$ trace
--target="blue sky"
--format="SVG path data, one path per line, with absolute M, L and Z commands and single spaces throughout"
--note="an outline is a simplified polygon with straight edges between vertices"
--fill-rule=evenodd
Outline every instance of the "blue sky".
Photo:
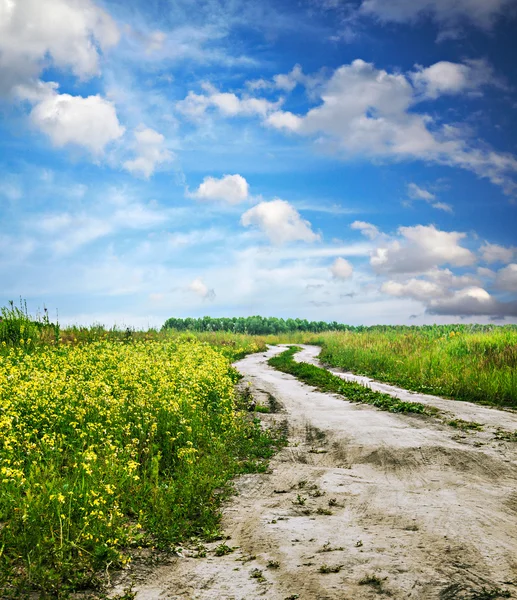
M 517 79 L 515 73 L 517 0 L 296 0 L 280 2 L 240 0 L 44 0 L 0 0 L 0 303 L 23 296 L 32 311 L 46 307 L 64 323 L 146 326 L 161 325 L 168 316 L 227 316 L 256 314 L 369 324 L 382 323 L 517 322 Z

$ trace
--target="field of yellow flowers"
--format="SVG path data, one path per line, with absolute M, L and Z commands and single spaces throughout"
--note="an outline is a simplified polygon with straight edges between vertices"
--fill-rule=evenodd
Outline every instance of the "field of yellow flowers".
M 219 494 L 231 476 L 256 466 L 257 460 L 271 455 L 274 439 L 236 409 L 234 386 L 237 376 L 228 359 L 259 347 L 252 343 L 243 349 L 221 344 L 222 351 L 187 335 L 172 339 L 124 342 L 107 340 L 89 343 L 48 345 L 29 350 L 21 344 L 0 351 L 0 597 L 16 597 L 34 591 L 41 597 L 65 596 L 71 590 L 95 584 L 96 574 L 107 565 L 118 566 L 128 560 L 131 547 L 148 545 L 167 547 L 187 536 L 213 533 L 217 527 Z

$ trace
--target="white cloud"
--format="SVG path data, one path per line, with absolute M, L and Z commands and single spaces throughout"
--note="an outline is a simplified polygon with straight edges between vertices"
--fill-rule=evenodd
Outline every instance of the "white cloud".
M 331 273 L 335 279 L 341 279 L 343 280 L 348 279 L 352 276 L 353 272 L 353 267 L 350 262 L 345 259 L 339 256 L 334 262 L 330 268 Z
M 54 146 L 61 147 L 72 145 L 84 147 L 94 155 L 101 155 L 109 143 L 120 138 L 124 133 L 125 129 L 120 124 L 113 104 L 99 95 L 85 97 L 66 94 L 61 94 L 57 92 L 58 85 L 54 83 L 40 83 L 35 86 L 18 86 L 17 94 L 34 105 L 30 114 L 31 123 L 51 139 Z
M 394 160 L 424 160 L 458 167 L 469 170 L 501 187 L 509 194 L 517 188 L 514 178 L 517 171 L 517 160 L 511 154 L 502 154 L 483 148 L 465 136 L 461 129 L 437 123 L 428 115 L 413 110 L 421 95 L 412 85 L 409 77 L 401 73 L 390 73 L 382 69 L 376 69 L 373 64 L 358 59 L 349 64 L 338 67 L 326 84 L 317 89 L 322 102 L 304 115 L 296 115 L 291 112 L 278 110 L 269 114 L 265 120 L 266 124 L 278 129 L 308 136 L 315 136 L 320 144 L 345 158 L 361 155 L 373 158 L 388 158 Z
M 304 74 L 301 65 L 296 64 L 291 71 L 285 74 L 278 74 L 273 76 L 272 80 L 261 79 L 248 81 L 246 83 L 247 88 L 253 91 L 264 89 L 269 90 L 274 89 L 286 92 L 291 92 L 297 85 L 301 85 L 310 90 L 321 84 L 323 80 L 321 74 L 311 76 Z
M 478 276 L 484 278 L 491 279 L 495 278 L 496 274 L 494 271 L 488 268 L 482 267 L 478 267 L 476 273 L 477 271 Z
M 290 112 L 282 111 L 276 111 L 269 115 L 266 121 L 267 124 L 277 129 L 295 132 L 301 132 L 303 124 L 303 118 L 296 115 Z
M 455 294 L 454 289 L 479 286 L 479 281 L 471 275 L 466 275 L 458 276 L 448 269 L 440 269 L 435 267 L 422 274 L 420 278 L 411 278 L 405 281 L 397 281 L 391 280 L 384 283 L 381 287 L 381 291 L 391 296 L 410 298 L 427 303 L 432 299 L 437 299 L 450 298 Z
M 420 279 L 412 278 L 405 282 L 389 281 L 382 284 L 381 291 L 389 295 L 397 297 L 406 297 L 425 302 L 432 298 L 440 297 L 444 297 L 444 291 L 442 287 L 436 283 Z
M 517 292 L 517 263 L 512 263 L 498 271 L 496 277 L 495 282 L 495 286 L 499 289 L 506 291 L 513 292 Z
M 126 230 L 150 229 L 168 220 L 169 216 L 166 212 L 156 209 L 144 204 L 121 197 L 114 203 L 114 210 L 109 201 L 99 205 L 92 205 L 88 211 L 53 213 L 39 215 L 32 225 L 33 229 L 43 234 L 42 244 L 49 245 L 56 254 L 64 255 L 72 253 L 83 246 L 101 238 L 114 234 L 119 231 Z
M 289 202 L 280 199 L 276 199 L 268 202 L 262 202 L 245 212 L 240 219 L 243 226 L 254 226 L 258 228 L 266 234 L 272 243 L 277 244 L 281 244 L 292 241 L 298 241 L 313 242 L 319 240 L 320 236 L 312 231 L 311 224 L 307 221 L 302 219 L 299 213 Z
M 203 117 L 209 108 L 216 108 L 222 116 L 231 117 L 257 115 L 264 117 L 276 110 L 280 107 L 283 101 L 281 99 L 276 102 L 272 102 L 266 99 L 250 97 L 240 97 L 233 93 L 225 92 L 220 92 L 210 84 L 204 84 L 206 94 L 197 94 L 190 90 L 186 98 L 176 103 L 176 109 L 181 113 L 190 118 L 195 120 Z
M 423 200 L 430 204 L 433 208 L 447 212 L 452 213 L 453 211 L 452 206 L 447 203 L 439 201 L 436 201 L 436 195 L 421 187 L 414 183 L 409 183 L 407 187 L 408 189 L 408 195 L 410 199 L 417 200 Z
M 16 85 L 37 77 L 50 63 L 59 68 L 69 69 L 77 76 L 84 79 L 99 74 L 99 49 L 104 50 L 118 43 L 119 31 L 113 19 L 102 9 L 90 0 L 0 0 L 0 93 L 9 91 Z
M 427 98 L 434 99 L 444 94 L 457 94 L 467 91 L 473 91 L 490 84 L 498 86 L 502 85 L 496 78 L 491 67 L 484 59 L 467 61 L 463 64 L 446 61 L 441 61 L 426 68 L 418 66 L 416 71 L 409 74 L 417 92 Z
M 229 67 L 242 66 L 247 67 L 256 66 L 257 61 L 249 56 L 237 54 L 235 46 L 229 44 L 227 39 L 231 32 L 231 27 L 229 23 L 224 23 L 224 17 L 217 18 L 217 23 L 213 22 L 213 14 L 201 15 L 201 2 L 191 3 L 182 3 L 189 8 L 181 18 L 173 14 L 180 3 L 176 2 L 169 13 L 170 24 L 165 31 L 149 29 L 144 20 L 138 20 L 131 26 L 125 25 L 125 41 L 128 45 L 125 49 L 131 60 L 165 62 L 169 64 L 181 61 L 193 61 L 204 65 L 211 64 L 219 64 Z M 160 76 L 164 80 L 169 80 L 170 74 Z M 211 5 L 204 3 L 206 8 L 210 14 Z
M 276 74 L 271 81 L 265 80 L 266 79 L 251 80 L 246 82 L 247 88 L 253 91 L 264 89 L 266 90 L 271 89 L 278 89 L 286 92 L 290 92 L 300 83 L 306 84 L 306 77 L 303 73 L 301 66 L 297 63 L 290 72 L 286 74 Z
M 476 270 L 476 274 L 454 272 L 450 269 L 438 266 L 447 263 L 456 267 L 475 265 L 476 259 L 474 253 L 460 245 L 460 241 L 466 237 L 464 233 L 439 231 L 433 226 L 419 226 L 412 227 L 400 227 L 398 230 L 399 238 L 384 238 L 383 244 L 374 250 L 370 260 L 372 267 L 378 274 L 385 275 L 389 274 L 391 278 L 383 282 L 380 288 L 380 292 L 396 298 L 404 298 L 423 303 L 426 314 L 460 317 L 486 316 L 492 318 L 517 317 L 517 301 L 515 297 L 506 302 L 501 301 L 490 289 L 485 289 L 480 282 L 480 278 L 495 289 L 505 292 L 517 292 L 517 264 L 511 264 L 497 272 L 480 266 Z
M 446 270 L 441 281 L 418 278 L 412 278 L 404 282 L 394 281 L 386 281 L 381 287 L 381 291 L 391 296 L 403 298 L 409 298 L 423 303 L 426 308 L 426 313 L 437 315 L 450 315 L 462 317 L 475 316 L 489 316 L 493 318 L 500 318 L 517 315 L 517 301 L 501 302 L 468 276 L 456 277 L 450 271 Z M 512 291 L 517 290 L 517 270 L 515 270 L 513 285 L 510 281 L 507 290 Z
M 361 234 L 368 238 L 373 240 L 380 235 L 379 229 L 374 225 L 370 223 L 361 221 L 354 221 L 350 227 L 355 230 L 360 230 Z
M 139 174 L 148 179 L 160 165 L 170 162 L 173 157 L 170 151 L 167 150 L 164 136 L 153 129 L 140 126 L 134 133 L 136 158 L 126 161 L 123 165 L 125 169 L 134 174 Z
M 305 77 L 302 70 L 301 66 L 298 64 L 293 67 L 293 69 L 287 74 L 279 74 L 274 76 L 273 78 L 276 89 L 277 88 L 288 92 L 293 90 L 299 82 L 300 83 L 305 82 Z
M 249 185 L 245 178 L 238 174 L 226 175 L 219 179 L 213 177 L 207 176 L 195 191 L 187 194 L 190 197 L 202 200 L 215 201 L 223 201 L 232 204 L 237 204 L 243 202 L 249 198 Z
M 426 201 L 430 201 L 435 200 L 436 196 L 427 190 L 420 187 L 414 183 L 408 183 L 408 194 L 410 198 L 415 199 L 421 199 Z
M 430 205 L 434 208 L 445 212 L 452 213 L 454 212 L 453 208 L 450 204 L 442 202 L 435 202 Z
M 118 43 L 120 35 L 117 25 L 108 13 L 91 0 L 0 0 L 0 94 L 11 94 L 32 104 L 30 118 L 33 125 L 47 135 L 56 147 L 71 145 L 83 147 L 96 156 L 101 155 L 108 144 L 122 136 L 125 130 L 120 124 L 113 104 L 99 95 L 84 97 L 58 93 L 58 84 L 37 80 L 41 73 L 49 68 L 64 70 L 84 80 L 100 74 L 101 53 Z
M 196 278 L 188 285 L 188 289 L 193 292 L 199 296 L 203 299 L 213 301 L 215 298 L 215 293 L 213 289 L 209 289 L 206 285 L 201 278 Z
M 469 250 L 459 245 L 460 241 L 466 237 L 465 233 L 440 231 L 432 225 L 428 226 L 418 225 L 413 227 L 399 227 L 398 232 L 401 237 L 376 248 L 371 257 L 370 262 L 375 271 L 382 273 L 420 273 L 443 264 L 450 264 L 456 266 L 472 265 L 475 261 L 475 255 Z
M 385 22 L 395 22 L 399 23 L 412 22 L 424 17 L 429 17 L 441 25 L 448 27 L 462 25 L 467 22 L 484 29 L 489 29 L 498 17 L 504 15 L 507 9 L 514 5 L 514 0 L 407 0 L 363 0 L 360 9 L 361 14 L 374 16 Z
M 479 286 L 479 280 L 472 275 L 467 274 L 458 276 L 453 273 L 450 269 L 440 269 L 435 267 L 424 273 L 425 277 L 445 288 L 461 288 L 471 286 Z
M 512 259 L 516 251 L 514 247 L 506 247 L 496 244 L 491 244 L 487 242 L 480 248 L 482 258 L 483 262 L 491 264 L 496 262 L 509 263 Z

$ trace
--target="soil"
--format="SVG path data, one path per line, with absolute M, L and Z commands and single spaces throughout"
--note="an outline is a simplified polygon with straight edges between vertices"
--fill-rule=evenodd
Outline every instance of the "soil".
M 446 424 L 446 419 L 420 415 L 383 412 L 370 406 L 351 403 L 338 396 L 317 391 L 267 366 L 268 358 L 285 349 L 279 345 L 263 353 L 251 355 L 235 364 L 259 401 L 267 405 L 272 395 L 280 411 L 262 417 L 267 421 L 287 421 L 289 445 L 271 460 L 269 473 L 242 476 L 236 481 L 237 495 L 225 506 L 223 519 L 224 543 L 234 551 L 220 557 L 214 554 L 221 541 L 206 544 L 206 557 L 195 558 L 200 551 L 189 547 L 163 565 L 148 565 L 138 561 L 120 577 L 110 596 L 123 593 L 131 580 L 136 599 L 201 600 L 289 600 L 358 600 L 384 597 L 425 600 L 479 600 L 501 597 L 517 597 L 517 443 L 495 438 L 499 429 L 510 432 L 517 430 L 517 413 L 407 392 L 398 388 L 368 381 L 371 388 L 435 406 L 452 418 L 483 423 L 482 431 L 463 432 Z M 305 346 L 295 359 L 317 364 L 318 347 Z M 365 379 L 333 371 L 346 378 Z

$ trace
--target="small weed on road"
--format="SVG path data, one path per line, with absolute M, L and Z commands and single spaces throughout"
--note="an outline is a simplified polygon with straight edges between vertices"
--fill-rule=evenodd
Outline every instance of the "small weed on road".
M 343 567 L 343 565 L 335 565 L 331 566 L 326 564 L 324 564 L 318 569 L 319 573 L 325 574 L 336 573 L 340 572 Z

